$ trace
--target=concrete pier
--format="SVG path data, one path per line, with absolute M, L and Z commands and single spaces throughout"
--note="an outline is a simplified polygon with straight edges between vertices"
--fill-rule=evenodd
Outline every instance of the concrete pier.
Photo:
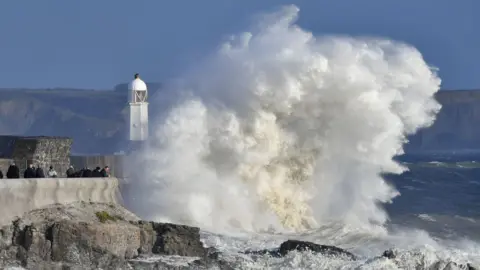
M 115 204 L 120 203 L 119 182 L 117 178 L 111 177 L 107 178 L 47 178 L 31 179 L 0 179 L 0 225 L 10 222 L 17 216 L 20 216 L 29 211 L 57 203 L 64 204 L 82 201 L 100 203 L 110 203 Z

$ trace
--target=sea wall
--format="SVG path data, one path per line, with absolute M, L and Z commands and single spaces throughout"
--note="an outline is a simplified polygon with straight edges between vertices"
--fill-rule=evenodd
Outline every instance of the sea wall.
M 107 178 L 56 178 L 26 179 L 0 179 L 0 225 L 10 221 L 16 216 L 21 216 L 23 213 L 57 203 L 62 204 L 81 201 L 99 203 L 109 203 L 116 204 L 121 202 L 119 190 L 119 179 L 112 177 Z

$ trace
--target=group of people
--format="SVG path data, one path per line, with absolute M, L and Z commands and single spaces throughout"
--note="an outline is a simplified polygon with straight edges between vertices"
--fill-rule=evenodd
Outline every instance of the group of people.
M 66 172 L 67 178 L 73 178 L 100 177 L 109 177 L 110 175 L 110 171 L 109 166 L 105 166 L 102 170 L 100 167 L 96 167 L 93 171 L 87 167 L 82 169 L 78 171 L 75 171 L 73 166 L 70 166 Z
M 110 171 L 108 166 L 105 166 L 102 170 L 100 167 L 96 167 L 93 171 L 87 168 L 82 169 L 79 171 L 75 171 L 72 164 L 66 172 L 67 178 L 78 177 L 110 177 Z M 46 176 L 44 170 L 40 166 L 36 167 L 31 163 L 25 171 L 24 170 L 23 178 L 43 178 L 47 177 L 52 178 L 56 178 L 58 175 L 53 166 L 50 166 L 48 170 Z M 10 179 L 20 178 L 20 170 L 18 166 L 13 162 L 9 167 L 5 176 Z M 4 173 L 0 170 L 0 179 L 4 178 Z
M 32 164 L 31 163 L 25 171 L 24 170 L 23 178 L 45 178 L 46 176 L 43 169 L 40 166 L 36 167 Z M 10 179 L 20 178 L 20 170 L 18 166 L 14 163 L 12 163 L 9 167 L 5 176 Z M 53 168 L 53 166 L 50 166 L 48 171 L 47 173 L 47 177 L 57 177 L 57 173 Z M 0 179 L 4 179 L 4 174 L 0 169 Z
M 41 166 L 36 167 L 32 165 L 34 164 L 30 164 L 26 170 L 24 172 L 24 178 L 46 178 L 43 168 L 39 167 Z M 48 171 L 47 174 L 48 177 L 53 178 L 57 177 L 57 173 L 53 168 L 53 166 L 50 166 Z

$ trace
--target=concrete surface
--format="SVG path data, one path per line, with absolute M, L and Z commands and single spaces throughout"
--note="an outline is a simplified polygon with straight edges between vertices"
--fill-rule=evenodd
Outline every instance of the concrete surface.
M 2 225 L 10 222 L 17 216 L 21 216 L 25 213 L 35 209 L 42 208 L 54 204 L 65 204 L 83 201 L 88 202 L 114 204 L 120 203 L 119 182 L 117 178 L 111 177 L 107 178 L 55 178 L 23 179 L 0 179 L 0 224 Z

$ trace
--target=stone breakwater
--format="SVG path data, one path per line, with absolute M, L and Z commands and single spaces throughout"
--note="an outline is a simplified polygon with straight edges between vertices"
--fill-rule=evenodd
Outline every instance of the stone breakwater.
M 306 252 L 341 258 L 351 261 L 362 260 L 355 255 L 341 248 L 302 241 L 290 240 L 283 242 L 278 248 L 269 250 L 250 250 L 241 252 L 236 260 L 227 259 L 221 251 L 206 246 L 202 243 L 199 228 L 181 225 L 143 221 L 121 206 L 113 204 L 79 202 L 65 205 L 57 204 L 41 209 L 31 211 L 0 228 L 0 269 L 19 267 L 26 269 L 239 269 L 239 262 L 247 260 L 261 260 L 267 257 L 285 257 L 291 252 Z M 416 269 L 475 269 L 472 265 L 448 261 L 440 261 L 428 266 L 419 264 Z M 391 260 L 401 268 L 402 258 L 393 250 L 388 250 L 372 260 Z
M 82 201 L 98 203 L 110 203 L 114 204 L 118 203 L 119 197 L 119 186 L 117 178 L 49 178 L 31 179 L 0 179 L 0 225 L 6 224 L 17 216 L 22 216 L 23 214 L 32 210 L 39 209 L 54 204 L 64 204 Z

